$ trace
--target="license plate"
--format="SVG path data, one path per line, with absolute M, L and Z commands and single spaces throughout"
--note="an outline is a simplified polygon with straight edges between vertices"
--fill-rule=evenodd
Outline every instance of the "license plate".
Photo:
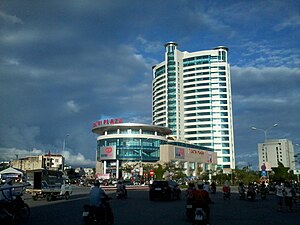
M 83 217 L 87 217 L 89 212 L 85 212 L 85 210 L 82 215 Z
M 189 209 L 193 207 L 192 205 L 187 205 L 186 208 L 190 208 Z
M 155 188 L 155 190 L 161 190 L 161 188 Z

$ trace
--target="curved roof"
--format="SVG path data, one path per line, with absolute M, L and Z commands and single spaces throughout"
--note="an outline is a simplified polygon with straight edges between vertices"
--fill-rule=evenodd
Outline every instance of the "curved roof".
M 227 51 L 230 50 L 225 46 L 218 46 L 214 48 L 214 50 L 223 49 Z
M 165 135 L 168 135 L 172 133 L 172 132 L 169 128 L 161 126 L 152 125 L 133 123 L 120 123 L 116 124 L 108 124 L 97 126 L 92 129 L 92 132 L 100 135 L 104 135 L 105 131 L 110 131 L 118 129 L 126 128 L 130 128 L 139 129 L 150 131 L 156 131 L 161 133 Z

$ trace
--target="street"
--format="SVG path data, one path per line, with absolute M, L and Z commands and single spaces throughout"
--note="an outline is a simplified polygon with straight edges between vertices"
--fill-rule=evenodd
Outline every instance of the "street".
M 282 212 L 277 212 L 276 200 L 274 195 L 269 195 L 265 201 L 258 198 L 253 202 L 238 199 L 237 193 L 232 193 L 230 200 L 224 200 L 221 192 L 210 196 L 214 202 L 211 206 L 211 217 L 210 221 L 212 225 L 292 225 L 299 224 L 300 218 L 300 205 L 295 205 L 294 211 L 290 213 L 286 211 Z M 187 220 L 185 214 L 185 203 L 184 190 L 181 200 L 165 201 L 149 201 L 147 190 L 128 190 L 128 199 L 124 200 L 116 200 L 113 191 L 107 191 L 114 199 L 110 201 L 114 213 L 115 221 L 115 225 L 186 225 L 190 224 Z M 81 215 L 83 204 L 88 203 L 88 197 L 89 187 L 74 187 L 74 193 L 69 200 L 62 199 L 49 202 L 43 200 L 33 201 L 28 195 L 24 195 L 25 202 L 31 207 L 31 215 L 28 221 L 23 224 L 32 225 L 62 225 L 66 224 L 79 225 L 83 224 Z

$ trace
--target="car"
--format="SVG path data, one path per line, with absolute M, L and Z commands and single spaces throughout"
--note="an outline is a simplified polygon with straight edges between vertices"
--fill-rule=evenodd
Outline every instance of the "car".
M 178 183 L 174 181 L 170 180 L 155 180 L 149 187 L 149 198 L 151 201 L 157 199 L 165 199 L 170 200 L 175 198 L 176 199 L 180 199 L 181 195 L 181 190 Z

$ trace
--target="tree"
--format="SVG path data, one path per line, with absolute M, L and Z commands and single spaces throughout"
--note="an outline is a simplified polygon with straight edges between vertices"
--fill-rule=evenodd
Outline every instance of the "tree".
M 275 181 L 281 181 L 294 179 L 295 177 L 292 172 L 291 170 L 289 173 L 289 168 L 284 166 L 281 162 L 278 161 L 278 167 L 272 167 L 272 169 L 274 173 L 270 175 L 271 179 Z

